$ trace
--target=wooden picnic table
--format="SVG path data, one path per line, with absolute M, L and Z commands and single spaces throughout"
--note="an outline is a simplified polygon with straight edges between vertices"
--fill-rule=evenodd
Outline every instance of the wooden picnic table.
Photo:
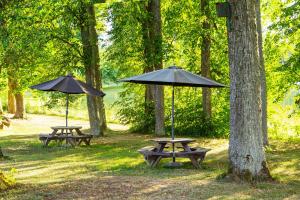
M 80 126 L 54 126 L 50 128 L 54 131 L 50 134 L 54 135 L 56 134 L 58 135 L 63 134 L 70 135 L 68 134 L 74 135 L 74 129 L 78 135 L 83 135 L 83 134 L 80 129 L 82 129 L 82 127 Z
M 155 167 L 160 161 L 163 158 L 172 158 L 175 160 L 174 158 L 178 157 L 183 158 L 189 158 L 191 162 L 195 168 L 200 168 L 200 163 L 203 161 L 207 151 L 209 151 L 209 149 L 202 148 L 198 147 L 197 148 L 188 146 L 190 142 L 191 143 L 195 141 L 194 139 L 186 138 L 177 138 L 173 140 L 174 139 L 168 138 L 158 138 L 156 139 L 152 139 L 156 144 L 155 146 L 147 147 L 145 147 L 139 150 L 140 153 L 144 155 L 145 160 L 151 167 Z M 171 151 L 164 151 L 170 147 L 166 145 L 171 143 L 172 149 Z M 173 146 L 174 148 L 175 151 L 173 151 Z M 179 146 L 177 145 L 175 144 L 179 144 Z
M 39 137 L 44 146 L 48 146 L 48 145 L 52 140 L 57 141 L 61 143 L 65 140 L 66 142 L 66 144 L 70 144 L 73 146 L 80 145 L 83 141 L 86 145 L 90 145 L 90 142 L 92 138 L 92 135 L 83 134 L 80 129 L 82 129 L 82 127 L 80 126 L 53 126 L 52 128 L 51 126 L 52 132 L 53 133 L 47 134 L 40 134 Z

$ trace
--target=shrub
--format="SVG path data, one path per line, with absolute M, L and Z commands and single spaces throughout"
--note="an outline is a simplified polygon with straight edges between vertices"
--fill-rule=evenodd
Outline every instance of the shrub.
M 16 185 L 16 182 L 12 175 L 13 171 L 12 169 L 11 174 L 5 174 L 4 172 L 0 171 L 0 191 L 6 190 L 12 188 Z

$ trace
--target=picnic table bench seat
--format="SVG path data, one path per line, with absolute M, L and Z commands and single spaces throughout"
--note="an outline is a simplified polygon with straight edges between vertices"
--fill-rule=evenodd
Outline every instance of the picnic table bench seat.
M 57 141 L 63 142 L 62 141 L 66 138 L 61 136 L 55 135 L 53 135 L 49 133 L 43 133 L 39 134 L 39 139 L 43 144 L 44 146 L 48 146 L 49 143 L 54 140 L 54 141 L 58 142 Z
M 85 134 L 87 135 L 80 135 L 72 136 L 72 140 L 73 138 L 78 146 L 79 145 L 83 142 L 86 144 L 84 145 L 90 145 L 90 142 L 93 136 L 91 135 L 89 135 Z
M 90 145 L 90 142 L 93 136 L 91 135 L 83 134 L 85 135 L 63 135 L 65 134 L 59 135 L 55 135 L 50 133 L 46 134 L 45 133 L 41 133 L 40 135 L 39 133 L 39 139 L 43 144 L 46 148 L 51 141 L 61 142 L 65 140 L 73 146 L 77 145 L 75 144 L 79 145 L 83 142 L 86 145 Z

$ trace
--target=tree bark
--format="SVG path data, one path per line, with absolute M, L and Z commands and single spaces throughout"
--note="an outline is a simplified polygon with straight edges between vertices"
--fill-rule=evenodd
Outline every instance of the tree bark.
M 3 106 L 1 98 L 0 100 L 0 115 L 4 114 L 3 113 Z
M 266 162 L 262 139 L 261 89 L 260 68 L 258 49 L 258 43 L 256 21 L 255 0 L 229 0 L 233 17 L 228 18 L 230 27 L 228 31 L 229 48 L 230 77 L 231 81 L 230 88 L 231 92 L 230 97 L 230 113 L 231 111 L 230 121 L 229 161 L 229 169 L 228 174 L 235 180 L 242 180 L 249 181 L 267 179 L 271 178 Z
M 100 69 L 100 59 L 98 41 L 98 36 L 96 30 L 96 21 L 94 5 L 90 5 L 88 8 L 88 13 L 90 17 L 89 24 L 90 41 L 92 50 L 92 56 L 91 61 L 92 59 L 92 64 L 95 70 L 95 88 L 99 90 L 102 90 L 102 75 Z M 96 97 L 99 118 L 100 124 L 100 128 L 102 133 L 106 130 L 107 126 L 106 121 L 105 109 L 103 99 L 102 97 Z
M 210 15 L 209 4 L 209 0 L 201 0 L 201 8 L 202 16 L 206 16 L 204 17 L 206 18 L 204 22 L 202 22 L 202 29 L 203 33 L 202 34 L 201 55 L 201 75 L 205 77 L 210 78 L 210 48 L 211 44 L 210 29 Z M 209 88 L 202 88 L 202 96 L 203 112 L 206 118 L 211 118 L 212 111 L 211 102 L 211 89 Z
M 102 86 L 101 80 L 101 76 L 99 68 L 99 60 L 98 41 L 98 37 L 96 32 L 96 28 L 94 6 L 93 4 L 83 4 L 81 9 L 83 14 L 83 22 L 80 27 L 81 31 L 81 35 L 83 47 L 83 60 L 85 68 L 85 73 L 86 79 L 86 83 L 100 90 Z M 98 136 L 103 136 L 103 133 L 106 127 L 105 111 L 103 102 L 103 98 L 87 95 L 87 103 L 91 130 L 91 134 Z
M 161 17 L 161 11 L 160 0 L 150 0 L 149 3 L 149 7 L 151 14 L 151 19 L 149 35 L 150 35 L 151 41 L 153 45 L 152 52 L 153 64 L 153 68 L 156 70 L 162 69 L 162 33 L 161 28 L 162 24 Z M 165 135 L 164 122 L 164 93 L 163 86 L 154 85 L 155 113 L 155 133 L 158 135 Z
M 13 79 L 9 77 L 8 80 L 8 113 L 14 114 L 16 112 L 16 108 L 15 101 L 14 93 L 13 93 L 16 87 L 16 83 Z
M 150 72 L 154 70 L 151 59 L 151 41 L 149 33 L 150 25 L 150 20 L 148 15 L 143 17 L 142 17 L 141 21 L 142 31 L 143 37 L 142 35 L 143 43 L 143 48 L 144 48 L 143 52 L 144 62 L 145 64 L 143 72 L 144 73 Z M 148 115 L 153 115 L 154 111 L 154 89 L 152 85 L 145 85 L 145 115 L 150 116 Z M 140 2 L 142 3 L 142 7 L 146 13 L 149 13 L 150 11 L 148 3 L 145 4 L 145 2 Z M 146 127 L 147 129 L 151 129 L 151 127 Z
M 24 98 L 22 93 L 21 92 L 17 92 L 15 95 L 16 105 L 16 110 L 15 114 L 13 118 L 18 119 L 23 119 L 25 114 L 24 103 Z
M 264 62 L 263 49 L 262 29 L 261 20 L 260 1 L 261 0 L 256 0 L 256 14 L 257 26 L 258 40 L 258 44 L 260 67 L 261 77 L 260 75 L 261 81 L 261 88 L 262 108 L 262 129 L 263 145 L 265 146 L 269 145 L 268 137 L 267 120 L 267 94 L 266 75 Z

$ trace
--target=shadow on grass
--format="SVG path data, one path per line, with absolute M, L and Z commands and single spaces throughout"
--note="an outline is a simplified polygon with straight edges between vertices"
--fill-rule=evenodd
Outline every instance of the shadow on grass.
M 202 171 L 215 171 L 213 164 L 205 164 L 202 170 L 195 170 L 187 159 L 183 159 L 185 162 L 182 168 L 178 169 L 167 169 L 162 166 L 171 160 L 164 160 L 159 164 L 158 168 L 152 169 L 147 166 L 144 161 L 143 156 L 138 153 L 137 149 L 150 144 L 149 136 L 144 136 L 132 134 L 126 134 L 115 132 L 109 137 L 95 138 L 90 146 L 84 146 L 72 148 L 60 147 L 53 143 L 48 148 L 44 148 L 38 140 L 36 135 L 23 135 L 3 137 L 0 143 L 6 150 L 6 152 L 14 159 L 10 161 L 5 161 L 1 168 L 7 170 L 11 168 L 16 168 L 19 172 L 18 178 L 22 182 L 26 182 L 32 179 L 36 179 L 44 173 L 46 173 L 53 176 L 51 181 L 66 180 L 70 177 L 85 173 L 101 173 L 115 175 L 130 175 L 152 177 L 154 176 L 164 178 L 188 176 L 192 174 L 196 174 Z M 215 163 L 212 159 L 209 163 Z
M 198 179 L 163 179 L 155 177 L 145 177 L 119 176 L 101 176 L 69 181 L 62 183 L 54 183 L 50 185 L 46 184 L 32 185 L 24 185 L 0 195 L 6 197 L 13 199 L 20 199 L 24 200 L 29 199 L 100 199 L 104 200 L 117 199 L 188 199 L 275 199 L 298 199 L 299 193 L 296 186 L 285 186 L 280 184 L 268 183 L 263 183 L 253 186 L 246 184 L 238 184 L 230 182 L 222 182 L 210 179 L 198 177 Z
M 270 191 L 276 200 L 288 197 L 293 197 L 300 188 L 299 176 L 299 149 L 296 143 L 274 143 L 267 152 L 271 169 L 279 176 L 288 176 L 283 184 L 262 183 L 253 187 L 231 183 L 216 181 L 216 177 L 227 170 L 227 148 L 209 152 L 200 170 L 195 170 L 187 159 L 179 159 L 185 163 L 181 168 L 175 169 L 164 168 L 164 164 L 171 160 L 164 158 L 157 168 L 149 168 L 145 163 L 142 156 L 136 151 L 141 147 L 153 144 L 148 140 L 153 136 L 132 134 L 121 132 L 110 131 L 108 136 L 93 139 L 91 146 L 69 147 L 61 147 L 53 143 L 47 148 L 43 148 L 36 135 L 14 135 L 1 137 L 0 144 L 8 155 L 14 159 L 0 162 L 0 169 L 8 170 L 15 167 L 18 171 L 17 180 L 21 183 L 34 183 L 36 184 L 22 187 L 11 191 L 17 198 L 26 187 L 29 192 L 28 200 L 33 197 L 54 199 L 69 194 L 71 198 L 99 198 L 99 191 L 103 191 L 102 198 L 107 199 L 115 195 L 123 195 L 127 198 L 142 197 L 146 199 L 168 199 L 168 194 L 177 199 L 184 197 L 188 199 L 229 198 L 265 198 Z M 85 190 L 85 196 L 77 191 Z M 9 190 L 6 195 L 10 194 Z

